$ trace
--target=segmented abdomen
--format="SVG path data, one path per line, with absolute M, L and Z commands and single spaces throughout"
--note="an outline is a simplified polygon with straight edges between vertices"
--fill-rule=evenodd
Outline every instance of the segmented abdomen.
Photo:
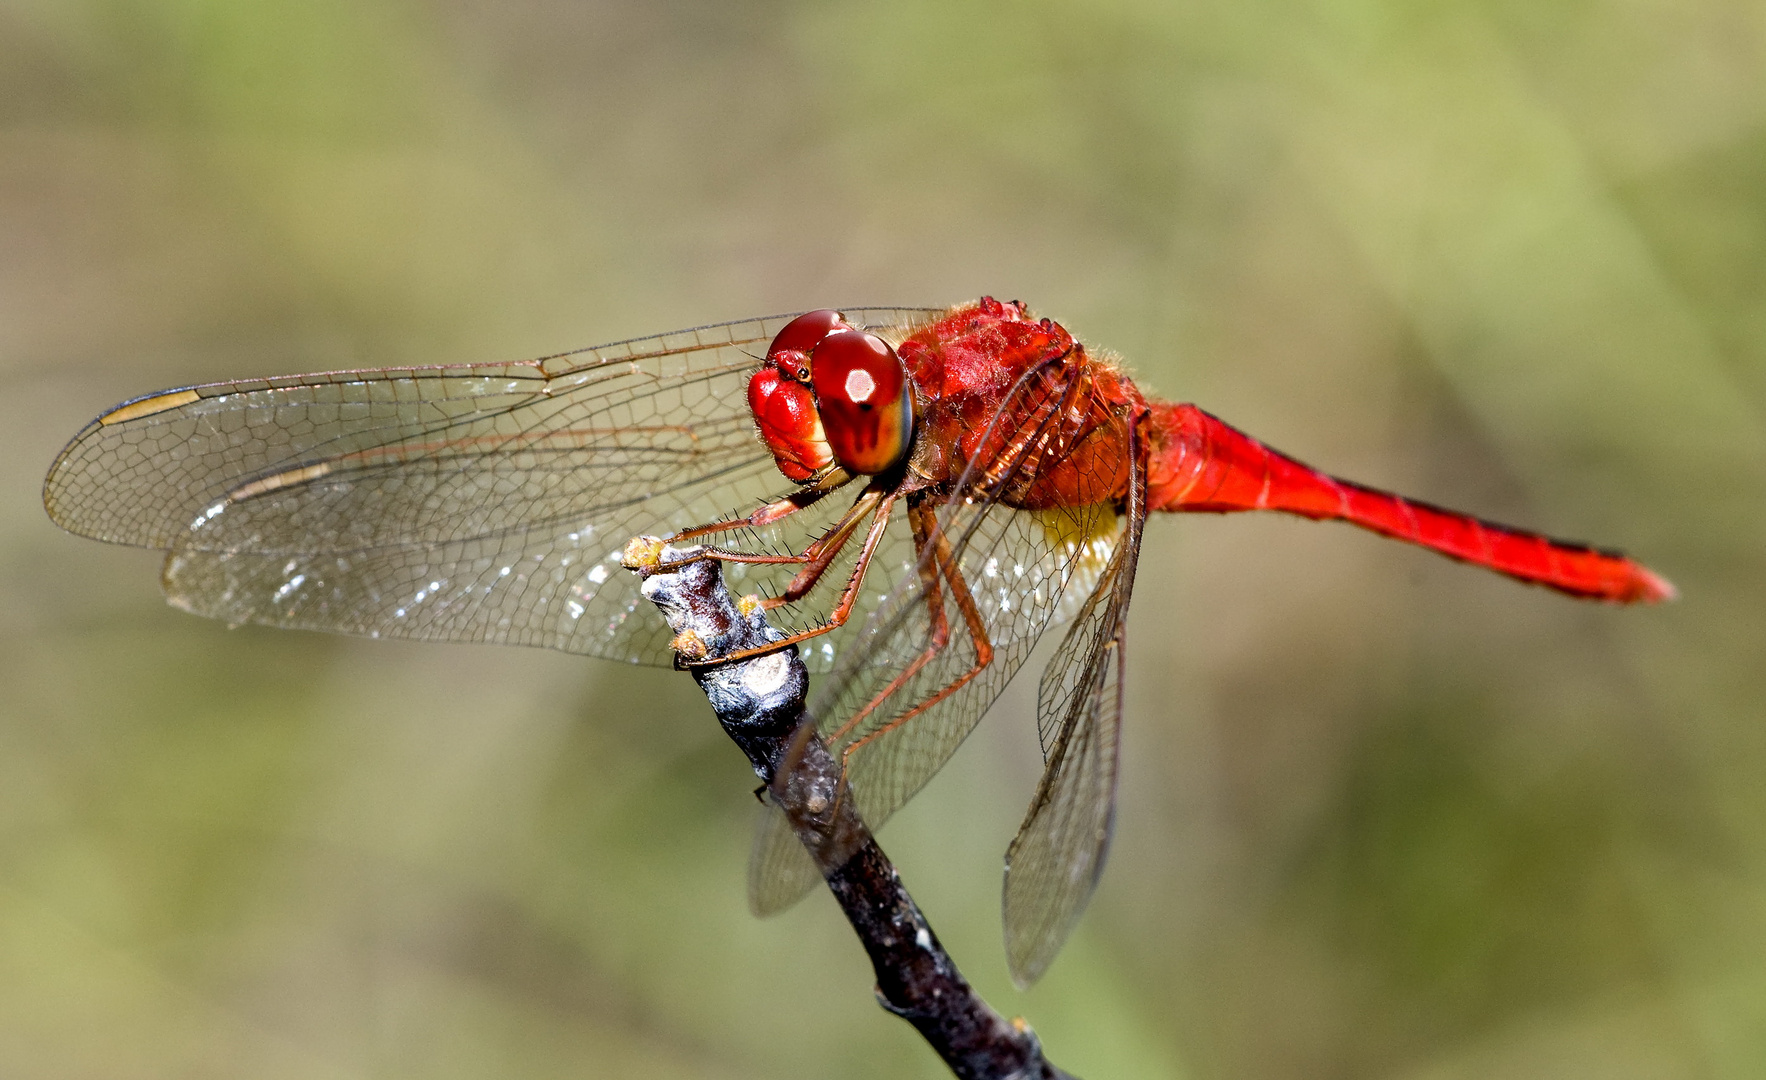
M 1157 402 L 1149 417 L 1149 509 L 1190 512 L 1281 511 L 1310 518 L 1340 520 L 1515 577 L 1573 595 L 1617 602 L 1653 602 L 1674 597 L 1672 584 L 1624 555 L 1500 525 L 1329 476 L 1280 453 L 1193 406 Z

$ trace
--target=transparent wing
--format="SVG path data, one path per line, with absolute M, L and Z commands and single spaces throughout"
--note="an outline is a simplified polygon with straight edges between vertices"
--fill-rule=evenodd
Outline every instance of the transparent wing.
M 1086 597 L 1117 542 L 1119 518 L 1108 505 L 1035 513 L 989 504 L 987 512 L 972 507 L 940 517 L 956 528 L 973 525 L 955 553 L 993 647 L 992 661 L 956 692 L 910 716 L 975 666 L 976 648 L 950 588 L 928 589 L 914 573 L 902 574 L 861 630 L 836 653 L 833 671 L 813 693 L 812 712 L 835 754 L 846 753 L 847 777 L 863 820 L 877 830 L 932 778 L 961 744 L 1029 655 L 1044 629 L 1071 616 L 1072 596 Z M 749 867 L 751 901 L 767 912 L 783 911 L 822 880 L 781 813 L 774 809 L 761 823 Z M 940 615 L 949 635 L 944 649 L 900 685 L 890 688 L 901 672 L 924 654 Z M 844 728 L 856 712 L 876 703 L 868 715 L 849 729 Z M 798 850 L 779 857 L 778 848 L 788 845 Z
M 993 652 L 989 663 L 977 670 L 978 644 L 968 630 L 964 601 L 947 580 L 931 588 L 916 575 L 904 575 L 838 663 L 811 710 L 839 753 L 843 753 L 860 813 L 873 829 L 880 827 L 944 765 L 1018 670 L 1047 626 L 1071 616 L 1072 595 L 1085 596 L 1090 582 L 1106 563 L 1120 533 L 1117 516 L 1108 505 L 1029 513 L 992 505 L 985 512 L 972 507 L 951 507 L 939 515 L 940 526 L 963 537 L 951 553 Z M 898 686 L 895 676 L 924 654 L 941 623 L 946 646 Z M 947 697 L 934 701 L 939 693 L 973 671 L 972 677 Z M 848 719 L 869 706 L 870 712 L 854 726 Z
M 1046 766 L 1025 819 L 1008 850 L 1003 895 L 1003 925 L 1008 963 L 1015 982 L 1023 989 L 1038 979 L 1061 948 L 1092 894 L 1104 866 L 1113 826 L 1122 704 L 1125 625 L 1145 513 L 1137 492 L 1144 491 L 1144 478 L 1137 463 L 1123 540 L 1043 675 L 1039 689 L 1038 728 Z
M 165 586 L 174 604 L 228 620 L 383 636 L 533 644 L 629 660 L 668 663 L 666 630 L 629 617 L 638 599 L 634 580 L 617 566 L 617 554 L 630 535 L 673 531 L 747 509 L 786 487 L 754 434 L 745 404 L 745 381 L 771 336 L 790 315 L 631 340 L 525 363 L 326 373 L 190 387 L 129 402 L 94 421 L 61 453 L 46 482 L 45 502 L 53 519 L 73 531 L 112 541 L 166 549 Z M 894 327 L 925 316 L 914 309 L 850 309 L 849 316 L 868 325 Z
M 780 913 L 797 902 L 823 880 L 821 872 L 795 833 L 787 816 L 777 805 L 770 801 L 762 807 L 757 821 L 748 868 L 748 897 L 750 909 L 756 916 L 765 917 Z
M 838 660 L 810 706 L 834 752 L 843 755 L 859 811 L 873 829 L 879 827 L 941 768 L 1002 690 L 1050 624 L 1071 618 L 1109 561 L 1121 533 L 1121 522 L 1110 504 L 1027 511 L 1007 507 L 1001 496 L 1022 488 L 1044 462 L 1061 460 L 1069 448 L 1059 444 L 1059 421 L 1070 382 L 1057 370 L 1019 383 L 991 423 L 1011 427 L 999 453 L 977 455 L 987 468 L 966 480 L 935 512 L 938 533 L 948 546 L 923 544 L 916 572 L 897 575 L 896 584 Z

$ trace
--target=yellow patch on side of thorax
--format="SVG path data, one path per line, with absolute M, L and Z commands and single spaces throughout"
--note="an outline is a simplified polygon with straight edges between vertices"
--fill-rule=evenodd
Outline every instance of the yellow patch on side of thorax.
M 1034 512 L 1061 568 L 1060 577 L 1064 584 L 1063 594 L 1055 618 L 1058 623 L 1074 617 L 1095 588 L 1108 565 L 1123 532 L 1126 519 L 1111 506 L 1106 504 L 1081 508 L 1077 510 L 1055 509 Z

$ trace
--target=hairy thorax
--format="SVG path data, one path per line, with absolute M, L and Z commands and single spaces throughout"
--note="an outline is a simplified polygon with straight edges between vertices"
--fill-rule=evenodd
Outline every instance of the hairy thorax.
M 908 468 L 917 485 L 949 492 L 971 467 L 980 479 L 977 490 L 996 492 L 1005 504 L 1027 510 L 1123 501 L 1128 486 L 1128 424 L 1146 410 L 1146 401 L 1113 361 L 1092 355 L 1059 324 L 1030 316 L 1021 304 L 987 301 L 964 306 L 914 331 L 896 346 L 917 391 L 919 436 Z

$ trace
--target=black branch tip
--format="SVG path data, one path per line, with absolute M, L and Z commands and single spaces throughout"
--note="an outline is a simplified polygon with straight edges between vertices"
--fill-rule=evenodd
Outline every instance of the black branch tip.
M 809 677 L 794 646 L 725 663 L 720 659 L 782 640 L 785 635 L 768 624 L 757 605 L 730 597 L 717 559 L 700 558 L 704 548 L 667 546 L 655 538 L 639 537 L 628 546 L 626 565 L 642 577 L 641 594 L 659 607 L 674 633 L 676 653 L 711 702 L 721 726 L 745 754 L 818 866 L 873 963 L 879 1004 L 913 1025 L 956 1076 L 965 1080 L 1073 1080 L 1045 1059 L 1036 1036 L 1021 1019 L 1005 1020 L 973 991 L 945 950 L 856 811 L 842 784 L 840 766 L 817 735 L 805 705 Z

